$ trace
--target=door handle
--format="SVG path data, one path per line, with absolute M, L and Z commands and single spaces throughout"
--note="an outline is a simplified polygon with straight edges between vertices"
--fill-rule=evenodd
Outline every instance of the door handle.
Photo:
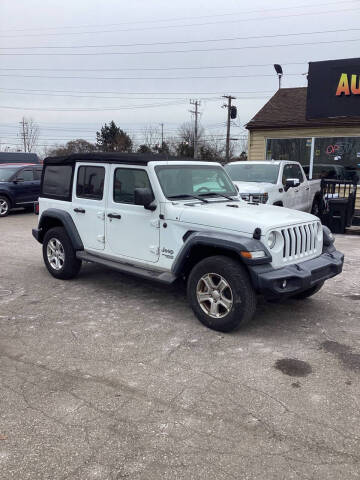
M 295 192 L 299 192 L 299 189 L 294 189 Z
M 85 209 L 81 208 L 74 208 L 74 212 L 80 213 L 84 213 L 86 212 Z
M 121 215 L 119 214 L 109 213 L 107 216 L 110 218 L 121 219 Z
M 307 190 L 308 190 L 311 188 L 309 187 L 304 188 Z

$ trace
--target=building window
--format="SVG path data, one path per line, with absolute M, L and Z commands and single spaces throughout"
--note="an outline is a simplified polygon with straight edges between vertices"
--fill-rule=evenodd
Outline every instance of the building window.
M 344 180 L 358 180 L 360 176 L 360 137 L 325 137 L 315 139 L 313 174 L 313 179 L 326 178 Z
M 266 155 L 266 159 L 298 161 L 302 165 L 307 175 L 308 175 L 310 163 L 311 146 L 312 138 L 290 138 L 288 139 L 267 139 Z

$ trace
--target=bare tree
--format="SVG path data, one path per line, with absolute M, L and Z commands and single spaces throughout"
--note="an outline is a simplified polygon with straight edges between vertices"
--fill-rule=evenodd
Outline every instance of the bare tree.
M 95 144 L 91 143 L 84 139 L 76 139 L 68 142 L 64 145 L 56 145 L 45 150 L 45 156 L 63 156 L 72 154 L 77 153 L 85 153 L 94 152 L 98 149 Z
M 24 152 L 32 152 L 37 143 L 40 131 L 38 126 L 32 118 L 23 117 L 20 123 L 20 136 L 22 139 L 24 148 Z
M 143 140 L 145 141 L 141 142 L 150 150 L 153 150 L 160 147 L 161 141 L 161 133 L 160 128 L 152 125 L 149 125 L 144 128 L 143 133 Z

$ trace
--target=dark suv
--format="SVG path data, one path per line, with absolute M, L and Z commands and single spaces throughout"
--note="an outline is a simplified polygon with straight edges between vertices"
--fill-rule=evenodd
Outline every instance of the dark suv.
M 34 204 L 38 199 L 40 191 L 40 183 L 42 170 L 42 166 L 29 164 L 25 165 L 4 164 L 0 164 L 0 218 L 7 216 L 11 208 L 21 207 L 33 209 Z

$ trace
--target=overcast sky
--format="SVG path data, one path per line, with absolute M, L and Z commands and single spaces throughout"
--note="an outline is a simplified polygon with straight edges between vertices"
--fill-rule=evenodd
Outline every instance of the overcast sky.
M 172 135 L 180 124 L 191 119 L 189 99 L 201 99 L 201 123 L 210 133 L 225 134 L 225 111 L 221 94 L 234 94 L 240 116 L 233 126 L 232 136 L 242 135 L 244 124 L 255 114 L 277 89 L 277 80 L 272 64 L 281 63 L 284 71 L 283 87 L 306 86 L 307 62 L 319 60 L 358 57 L 360 41 L 360 1 L 310 0 L 221 0 L 134 0 L 130 1 L 112 0 L 0 0 L 0 143 L 12 145 L 20 143 L 17 133 L 19 121 L 23 115 L 34 118 L 40 124 L 41 134 L 39 145 L 54 144 L 81 137 L 94 142 L 96 130 L 112 119 L 121 127 L 141 140 L 141 132 L 145 125 L 164 123 L 165 135 Z

